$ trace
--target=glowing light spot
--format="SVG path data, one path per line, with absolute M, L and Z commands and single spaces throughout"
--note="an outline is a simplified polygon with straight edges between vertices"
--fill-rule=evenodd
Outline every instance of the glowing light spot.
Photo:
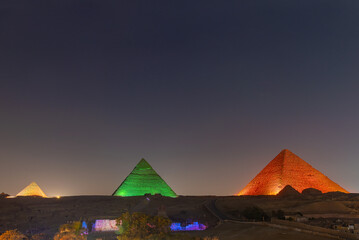
M 109 231 L 118 231 L 119 229 L 117 225 L 117 224 L 116 220 L 102 219 L 100 220 L 96 220 L 94 224 L 93 223 L 92 231 L 100 232 Z
M 87 224 L 84 220 L 82 223 L 82 228 L 87 229 Z
M 182 223 L 172 223 L 170 227 L 171 229 L 171 231 L 201 231 L 206 229 L 207 227 L 206 225 L 198 223 L 199 222 L 194 222 L 190 224 L 189 224 L 186 226 L 182 227 L 181 224 Z

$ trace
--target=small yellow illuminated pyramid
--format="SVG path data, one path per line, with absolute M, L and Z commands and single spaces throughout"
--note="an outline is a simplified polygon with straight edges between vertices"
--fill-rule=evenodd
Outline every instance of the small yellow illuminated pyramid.
M 47 196 L 45 194 L 38 185 L 34 182 L 33 182 L 30 184 L 16 195 L 17 196 L 38 196 L 46 198 Z

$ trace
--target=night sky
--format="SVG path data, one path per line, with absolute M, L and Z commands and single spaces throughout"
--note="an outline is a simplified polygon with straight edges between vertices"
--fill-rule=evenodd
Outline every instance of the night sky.
M 186 195 L 231 195 L 239 191 L 284 148 L 289 149 L 343 187 L 352 192 L 359 192 L 359 1 L 296 1 L 292 0 L 262 1 L 131 1 L 107 0 L 55 1 L 2 0 L 0 7 L 0 191 L 15 195 L 32 181 L 36 181 L 47 195 L 111 195 L 141 158 L 145 158 L 173 189 L 176 193 Z

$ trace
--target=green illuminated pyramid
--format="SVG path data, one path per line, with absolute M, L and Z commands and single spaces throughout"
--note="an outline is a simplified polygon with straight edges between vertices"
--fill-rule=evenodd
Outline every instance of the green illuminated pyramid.
M 168 186 L 166 182 L 162 179 L 145 159 L 141 159 L 134 169 L 121 184 L 116 190 L 113 194 L 113 196 L 142 196 L 146 194 L 152 194 L 150 195 L 160 194 L 167 197 L 177 197 L 176 193 Z

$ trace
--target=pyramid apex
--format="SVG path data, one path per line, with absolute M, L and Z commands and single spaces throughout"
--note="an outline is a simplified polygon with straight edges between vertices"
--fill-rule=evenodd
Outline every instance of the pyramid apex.
M 283 154 L 284 158 L 288 157 L 292 154 L 295 154 L 293 152 L 288 149 L 284 149 L 278 154 Z
M 138 163 L 135 168 L 143 168 L 141 169 L 146 168 L 152 168 L 150 164 L 143 158 L 138 162 Z
M 139 163 L 143 162 L 148 163 L 144 158 L 141 158 L 140 162 Z

